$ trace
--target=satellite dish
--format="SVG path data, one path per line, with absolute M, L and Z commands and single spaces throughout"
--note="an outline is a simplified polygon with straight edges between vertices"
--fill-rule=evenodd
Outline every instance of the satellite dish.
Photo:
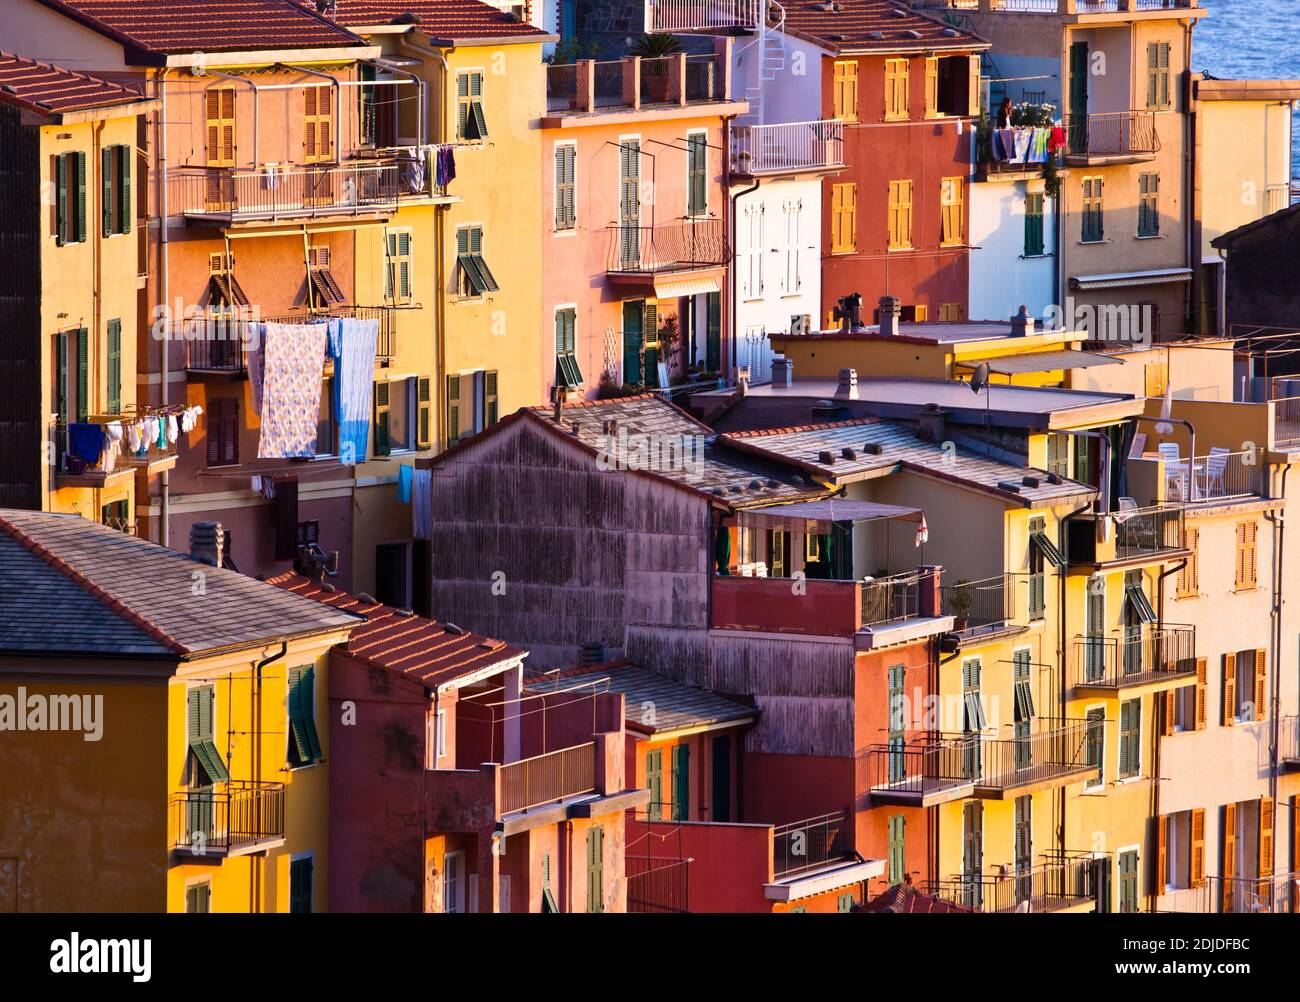
M 990 373 L 988 362 L 981 362 L 976 367 L 970 381 L 970 386 L 973 392 L 978 394 L 988 386 Z

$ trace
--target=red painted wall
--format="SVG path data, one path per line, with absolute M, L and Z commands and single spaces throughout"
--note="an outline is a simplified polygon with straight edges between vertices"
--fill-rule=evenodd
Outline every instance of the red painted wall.
M 712 628 L 743 629 L 768 632 L 786 632 L 825 636 L 849 636 L 856 632 L 861 621 L 859 587 L 856 582 L 805 580 L 799 583 L 806 589 L 804 596 L 796 596 L 792 593 L 793 581 L 786 579 L 714 576 L 710 580 L 712 595 Z

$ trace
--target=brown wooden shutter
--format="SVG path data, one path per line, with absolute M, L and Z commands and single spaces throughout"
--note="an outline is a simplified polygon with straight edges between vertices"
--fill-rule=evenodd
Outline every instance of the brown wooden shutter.
M 1221 724 L 1225 726 L 1231 726 L 1235 723 L 1236 711 L 1236 664 L 1237 658 L 1235 653 L 1227 653 L 1223 657 Z
M 1233 882 L 1231 878 L 1235 877 L 1236 827 L 1236 804 L 1225 804 L 1223 810 L 1222 853 L 1220 871 L 1222 882 L 1221 896 L 1223 912 L 1231 912 L 1233 899 Z
M 1196 659 L 1197 675 L 1197 681 L 1195 695 L 1195 714 L 1194 729 L 1199 730 L 1205 729 L 1207 724 L 1208 670 L 1208 659 L 1203 656 Z
M 1264 720 L 1267 715 L 1266 668 L 1266 653 L 1264 649 L 1256 649 L 1254 660 L 1254 720 Z
M 1175 731 L 1176 710 L 1177 690 L 1168 690 L 1163 694 L 1161 720 L 1161 736 L 1171 736 Z
M 1163 893 L 1168 862 L 1168 831 L 1170 820 L 1169 816 L 1160 816 L 1153 819 L 1155 827 L 1155 839 L 1156 843 L 1155 864 L 1151 874 L 1152 894 L 1158 895 Z
M 1189 883 L 1191 887 L 1199 887 L 1204 884 L 1205 876 L 1205 810 L 1201 808 L 1192 808 L 1191 813 L 1191 827 L 1189 871 Z
M 293 560 L 297 554 L 298 496 L 298 481 L 296 477 L 276 477 L 274 485 L 275 491 L 275 560 Z
M 980 66 L 981 58 L 979 54 L 968 56 L 969 62 L 968 113 L 971 117 L 978 117 L 981 111 L 980 104 L 981 93 L 980 80 Z
M 1266 795 L 1260 798 L 1259 807 L 1258 867 L 1257 872 L 1260 877 L 1272 877 L 1274 872 L 1274 838 L 1275 816 L 1274 803 L 1271 797 Z

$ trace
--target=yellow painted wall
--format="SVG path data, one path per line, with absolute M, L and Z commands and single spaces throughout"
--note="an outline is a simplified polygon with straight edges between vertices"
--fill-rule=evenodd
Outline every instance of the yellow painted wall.
M 1291 110 L 1287 103 L 1259 101 L 1202 101 L 1197 108 L 1201 123 L 1201 179 L 1202 257 L 1218 257 L 1210 241 L 1225 233 L 1265 215 L 1270 206 L 1268 188 L 1279 188 L 1272 196 L 1278 209 L 1289 205 Z

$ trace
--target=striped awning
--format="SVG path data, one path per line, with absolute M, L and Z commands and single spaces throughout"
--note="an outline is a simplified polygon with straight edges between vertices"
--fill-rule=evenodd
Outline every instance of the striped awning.
M 720 292 L 720 283 L 717 276 L 691 276 L 674 279 L 669 277 L 654 279 L 655 296 L 659 299 L 664 299 L 716 292 Z

